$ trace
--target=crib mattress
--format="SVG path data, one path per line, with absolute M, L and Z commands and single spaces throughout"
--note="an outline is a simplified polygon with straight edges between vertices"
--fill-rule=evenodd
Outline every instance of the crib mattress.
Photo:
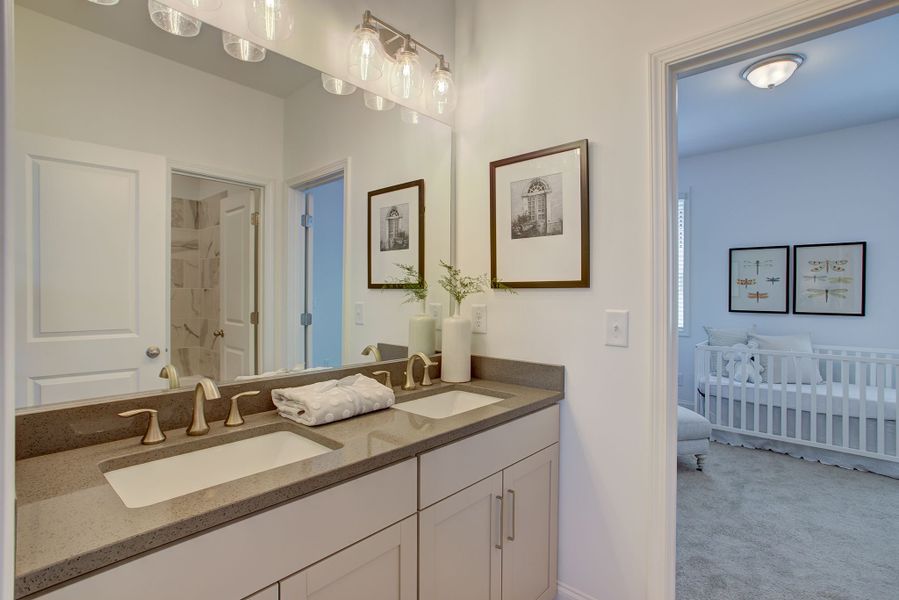
M 730 378 L 713 376 L 699 378 L 697 382 L 698 391 L 705 396 L 707 392 L 706 383 L 708 383 L 708 395 L 712 398 L 743 400 L 744 392 L 747 402 L 780 407 L 784 403 L 787 408 L 797 408 L 797 396 L 802 410 L 811 412 L 814 399 L 817 412 L 826 414 L 828 404 L 827 385 L 823 383 L 818 385 L 790 383 L 786 384 L 771 384 L 770 391 L 767 383 L 753 384 L 744 384 L 734 381 L 732 387 Z M 876 418 L 881 407 L 876 386 L 862 386 L 851 384 L 847 386 L 847 394 L 844 402 L 844 388 L 842 383 L 832 385 L 831 414 L 839 416 L 848 410 L 849 417 L 861 417 L 864 406 L 864 418 Z M 882 405 L 884 420 L 895 420 L 897 413 L 897 389 L 884 388 Z

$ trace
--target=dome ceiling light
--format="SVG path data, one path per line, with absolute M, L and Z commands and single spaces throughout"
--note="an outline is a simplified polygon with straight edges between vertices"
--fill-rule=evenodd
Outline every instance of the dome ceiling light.
M 742 71 L 741 77 L 755 87 L 762 89 L 772 89 L 786 82 L 805 61 L 806 57 L 800 54 L 788 53 L 767 57 L 751 64 Z

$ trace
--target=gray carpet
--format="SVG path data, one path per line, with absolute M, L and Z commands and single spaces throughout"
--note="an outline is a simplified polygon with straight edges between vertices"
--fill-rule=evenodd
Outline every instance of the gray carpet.
M 695 464 L 681 457 L 678 462 L 677 562 L 677 600 L 899 600 L 899 480 L 814 463 L 766 451 L 732 447 L 713 442 L 704 473 L 695 471 Z

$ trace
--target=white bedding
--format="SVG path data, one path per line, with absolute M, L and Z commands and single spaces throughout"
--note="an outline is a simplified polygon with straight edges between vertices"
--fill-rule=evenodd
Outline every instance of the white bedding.
M 842 383 L 833 383 L 831 413 L 839 417 L 848 408 L 849 417 L 861 417 L 860 411 L 863 405 L 865 410 L 864 416 L 868 419 L 877 418 L 880 407 L 877 386 L 862 386 L 851 384 L 847 386 L 848 395 L 844 403 L 844 389 Z M 788 383 L 790 384 L 771 384 L 771 406 L 780 407 L 785 397 L 786 407 L 794 410 L 797 405 L 797 396 L 801 396 L 801 410 L 811 412 L 813 403 L 813 390 L 816 398 L 817 413 L 826 414 L 828 401 L 827 385 L 823 383 L 817 385 Z M 723 402 L 730 399 L 742 401 L 744 393 L 744 384 L 735 381 L 732 386 L 729 378 L 712 375 L 698 379 L 697 387 L 701 395 L 708 395 L 714 404 L 719 395 Z M 765 406 L 769 405 L 769 388 L 768 383 L 753 384 L 748 382 L 745 386 L 745 395 L 747 403 Z M 885 420 L 896 420 L 897 389 L 884 388 L 882 408 Z M 860 402 L 864 392 L 865 402 Z

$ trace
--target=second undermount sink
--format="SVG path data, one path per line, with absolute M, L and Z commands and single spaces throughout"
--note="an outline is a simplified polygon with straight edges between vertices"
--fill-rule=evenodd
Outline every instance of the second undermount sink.
M 460 390 L 452 390 L 418 399 L 397 403 L 392 408 L 434 419 L 446 418 L 485 406 L 502 401 L 502 398 Z
M 327 453 L 333 449 L 288 431 L 279 431 L 105 472 L 104 476 L 128 508 L 144 507 L 244 477 Z

